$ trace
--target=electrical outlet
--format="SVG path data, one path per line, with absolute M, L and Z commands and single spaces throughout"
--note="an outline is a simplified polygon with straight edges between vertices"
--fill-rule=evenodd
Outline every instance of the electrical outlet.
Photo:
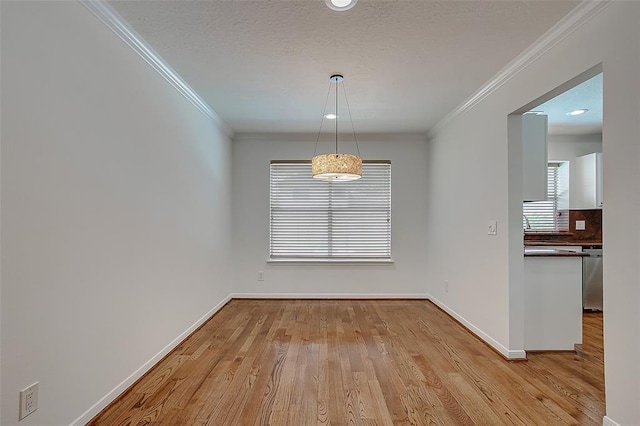
M 20 391 L 20 407 L 19 420 L 21 420 L 32 413 L 37 410 L 38 406 L 38 398 L 39 382 L 37 382 Z
M 444 282 L 444 289 L 447 294 L 449 290 L 449 282 L 450 281 L 446 280 Z
M 264 281 L 264 272 L 262 271 L 258 271 L 258 281 Z
M 586 222 L 585 220 L 576 220 L 575 225 L 575 229 L 578 230 L 585 230 Z

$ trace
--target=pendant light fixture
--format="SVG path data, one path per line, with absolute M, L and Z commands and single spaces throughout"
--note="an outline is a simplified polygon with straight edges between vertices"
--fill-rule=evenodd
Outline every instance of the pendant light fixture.
M 330 82 L 335 85 L 335 112 L 332 114 L 326 114 L 326 102 L 320 127 L 312 161 L 312 178 L 330 182 L 340 182 L 357 180 L 361 178 L 362 174 L 362 160 L 360 156 L 359 149 L 348 102 L 344 88 L 344 76 L 337 74 L 330 77 Z M 338 111 L 338 85 L 343 82 L 343 89 L 348 110 L 358 155 L 338 153 L 338 122 L 340 117 Z M 316 155 L 318 141 L 324 120 L 328 116 L 335 116 L 335 153 Z M 331 90 L 331 85 L 327 97 L 327 101 Z

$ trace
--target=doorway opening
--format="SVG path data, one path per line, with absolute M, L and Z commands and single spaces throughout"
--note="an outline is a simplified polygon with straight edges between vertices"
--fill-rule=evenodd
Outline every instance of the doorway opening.
M 522 240 L 515 235 L 510 240 L 510 253 L 514 254 L 525 245 L 525 256 L 522 262 L 522 275 L 512 274 L 516 278 L 510 286 L 510 293 L 519 300 L 511 304 L 510 309 L 521 305 L 522 313 L 511 312 L 511 325 L 522 331 L 522 346 L 526 351 L 547 350 L 574 350 L 579 354 L 603 361 L 602 248 L 602 215 L 604 210 L 603 183 L 603 104 L 602 65 L 597 65 L 509 115 L 509 146 L 521 149 L 522 173 L 522 199 L 509 204 L 511 231 L 521 222 Z M 541 277 L 549 277 L 551 284 L 546 290 L 542 289 L 541 278 L 530 280 L 533 262 L 526 254 L 535 248 L 545 249 L 548 257 Z M 554 271 L 559 263 L 554 263 L 554 250 L 575 252 L 577 258 L 569 269 Z M 530 122 L 543 129 L 544 137 L 535 136 L 533 149 L 527 145 L 527 128 Z M 531 336 L 537 332 L 546 337 L 556 335 L 563 342 L 554 341 L 545 346 Z M 554 294 L 555 285 L 569 284 L 572 291 Z M 518 262 L 511 262 L 512 268 L 518 269 Z M 546 324 L 550 330 L 538 330 Z M 561 277 L 557 271 L 565 271 Z M 538 304 L 532 307 L 534 298 Z

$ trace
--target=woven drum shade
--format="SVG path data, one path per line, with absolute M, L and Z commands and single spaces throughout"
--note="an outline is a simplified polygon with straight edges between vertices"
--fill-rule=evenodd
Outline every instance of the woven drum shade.
M 357 156 L 349 154 L 325 154 L 321 155 L 317 155 L 312 158 L 312 178 L 327 181 L 350 181 L 360 179 L 362 174 L 362 159 Z

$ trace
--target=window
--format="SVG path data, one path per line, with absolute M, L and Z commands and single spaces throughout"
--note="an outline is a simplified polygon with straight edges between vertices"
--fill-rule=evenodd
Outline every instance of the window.
M 270 169 L 270 260 L 370 260 L 391 261 L 391 173 L 389 161 L 364 161 L 361 179 L 351 182 L 330 183 L 314 180 L 311 176 L 311 161 L 272 161 Z
M 548 169 L 547 201 L 527 202 L 523 203 L 523 228 L 527 231 L 564 231 L 568 230 L 569 186 L 569 166 L 568 162 L 549 162 Z

